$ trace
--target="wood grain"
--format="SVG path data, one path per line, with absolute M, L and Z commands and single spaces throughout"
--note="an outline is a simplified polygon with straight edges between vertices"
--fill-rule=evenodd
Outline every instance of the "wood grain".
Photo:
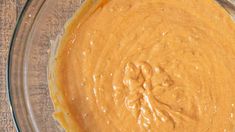
M 17 17 L 20 13 L 22 7 L 26 0 L 0 0 L 0 132 L 14 132 L 15 130 L 13 122 L 11 117 L 10 107 L 9 109 L 6 93 L 6 82 L 5 78 L 6 74 L 6 68 L 7 56 L 9 47 L 9 43 L 14 29 L 17 18 Z

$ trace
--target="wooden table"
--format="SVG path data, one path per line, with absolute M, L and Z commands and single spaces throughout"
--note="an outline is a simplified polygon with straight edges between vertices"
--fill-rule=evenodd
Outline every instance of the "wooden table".
M 14 132 L 15 128 L 11 117 L 10 107 L 9 109 L 6 93 L 6 78 L 5 80 L 6 72 L 6 64 L 8 51 L 9 47 L 9 43 L 14 29 L 16 23 L 17 17 L 21 11 L 22 7 L 24 4 L 26 0 L 0 0 L 0 132 Z

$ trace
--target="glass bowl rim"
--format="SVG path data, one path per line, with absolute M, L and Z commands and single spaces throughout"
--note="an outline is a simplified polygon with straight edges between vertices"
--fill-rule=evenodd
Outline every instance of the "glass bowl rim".
M 10 73 L 11 69 L 10 70 L 12 58 L 13 52 L 13 47 L 15 42 L 15 38 L 17 37 L 18 32 L 21 27 L 22 21 L 25 16 L 25 14 L 27 11 L 28 7 L 30 7 L 32 0 L 26 0 L 26 1 L 16 21 L 16 22 L 12 35 L 11 40 L 10 38 L 8 53 L 6 63 L 6 94 L 8 105 L 8 106 L 10 109 L 11 115 L 13 122 L 15 128 L 17 132 L 21 132 L 19 124 L 18 120 L 17 122 L 16 112 L 13 105 L 13 99 L 11 95 L 11 84 L 10 77 L 11 77 Z

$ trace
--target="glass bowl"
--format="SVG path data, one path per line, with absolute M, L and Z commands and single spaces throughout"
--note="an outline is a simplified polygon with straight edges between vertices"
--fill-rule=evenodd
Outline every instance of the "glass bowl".
M 28 0 L 18 20 L 15 31 L 13 35 L 10 47 L 7 71 L 7 86 L 9 98 L 9 103 L 11 107 L 17 131 L 30 132 L 51 132 L 64 131 L 52 117 L 53 109 L 53 105 L 49 95 L 47 74 L 49 58 L 51 49 L 51 47 L 55 47 L 56 43 L 52 43 L 60 33 L 61 33 L 66 22 L 81 5 L 84 0 Z M 234 0 L 216 0 L 233 16 L 235 9 L 233 4 Z

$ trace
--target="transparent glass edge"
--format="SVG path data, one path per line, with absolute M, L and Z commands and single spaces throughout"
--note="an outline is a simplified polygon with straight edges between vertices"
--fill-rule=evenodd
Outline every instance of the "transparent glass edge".
M 15 128 L 17 132 L 21 132 L 20 126 L 19 125 L 19 121 L 17 120 L 16 113 L 14 109 L 13 103 L 13 99 L 11 95 L 11 86 L 10 81 L 11 67 L 12 55 L 14 43 L 17 36 L 19 30 L 21 26 L 23 18 L 24 18 L 26 12 L 32 1 L 33 0 L 27 0 L 21 11 L 21 12 L 18 18 L 17 19 L 13 34 L 9 44 L 9 48 L 7 57 L 6 70 L 6 93 L 7 99 L 11 114 L 14 125 Z

